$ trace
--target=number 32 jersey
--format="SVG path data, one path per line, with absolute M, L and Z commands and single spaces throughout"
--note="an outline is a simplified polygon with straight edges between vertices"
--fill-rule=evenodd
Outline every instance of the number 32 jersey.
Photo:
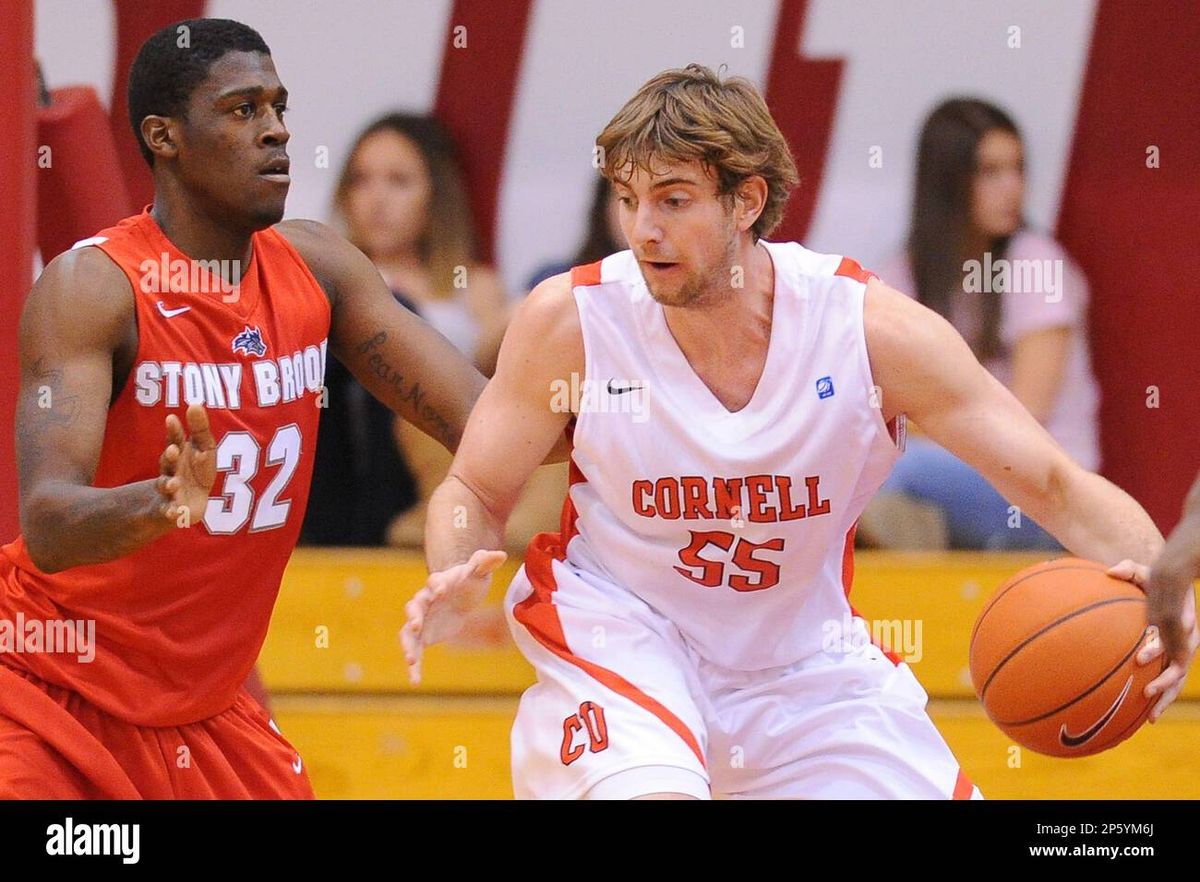
M 273 228 L 254 233 L 251 259 L 236 285 L 225 284 L 201 262 L 191 261 L 172 244 L 146 210 L 76 245 L 99 247 L 126 273 L 134 292 L 139 347 L 129 376 L 110 407 L 93 486 L 113 487 L 156 477 L 165 441 L 164 417 L 173 412 L 184 422 L 188 404 L 204 404 L 216 444 L 217 476 L 201 523 L 177 529 L 119 560 L 46 574 L 33 565 L 21 536 L 0 550 L 0 621 L 36 630 L 45 622 L 94 623 L 94 644 L 88 652 L 32 651 L 28 641 L 12 640 L 0 660 L 76 692 L 105 711 L 141 726 L 179 725 L 215 715 L 231 706 L 263 643 L 285 565 L 298 539 L 311 481 L 331 311 L 327 297 L 296 250 Z
M 865 287 L 871 275 L 850 259 L 811 252 L 796 243 L 764 243 L 774 265 L 773 319 L 765 367 L 750 401 L 731 413 L 692 370 L 667 325 L 662 307 L 650 296 L 631 251 L 573 270 L 572 286 L 581 322 L 585 355 L 585 377 L 562 392 L 576 401 L 570 490 L 564 507 L 563 542 L 554 551 L 535 539 L 529 554 L 554 553 L 573 565 L 625 587 L 670 619 L 690 645 L 708 660 L 730 669 L 755 670 L 792 663 L 817 651 L 850 622 L 849 591 L 855 522 L 899 455 L 904 425 L 885 426 L 868 361 L 863 322 Z

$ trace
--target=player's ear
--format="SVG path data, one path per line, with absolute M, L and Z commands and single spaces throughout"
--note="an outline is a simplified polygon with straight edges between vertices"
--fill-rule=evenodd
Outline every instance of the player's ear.
M 737 223 L 739 231 L 745 231 L 750 229 L 764 210 L 769 188 L 764 178 L 759 175 L 751 175 L 738 183 L 734 190 Z
M 178 153 L 178 147 L 175 140 L 174 120 L 169 117 L 154 115 L 149 115 L 142 119 L 140 129 L 142 137 L 148 148 L 155 156 L 163 158 L 174 158 Z

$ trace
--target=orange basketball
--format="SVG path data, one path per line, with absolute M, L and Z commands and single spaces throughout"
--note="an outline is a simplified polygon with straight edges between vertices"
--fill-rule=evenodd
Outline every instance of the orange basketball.
M 1108 576 L 1104 565 L 1079 558 L 1062 558 L 1025 569 L 1003 583 L 979 616 L 970 643 L 970 671 L 974 688 L 992 721 L 1016 742 L 1042 754 L 1060 757 L 1085 756 L 1109 749 L 1133 734 L 1143 724 L 1155 699 L 1144 698 L 1143 690 L 1167 665 L 1166 656 L 1150 664 L 1138 665 L 1135 657 L 1147 634 L 1144 593 L 1134 584 Z

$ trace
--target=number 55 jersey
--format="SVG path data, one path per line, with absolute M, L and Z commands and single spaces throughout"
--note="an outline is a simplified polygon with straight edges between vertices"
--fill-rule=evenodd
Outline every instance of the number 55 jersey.
M 882 415 L 880 392 L 872 383 L 862 317 L 868 273 L 852 260 L 811 252 L 797 243 L 765 243 L 774 267 L 773 318 L 765 367 L 749 402 L 735 413 L 727 409 L 693 371 L 667 325 L 662 307 L 650 296 L 631 251 L 574 271 L 572 283 L 582 328 L 586 364 L 573 431 L 572 474 L 560 548 L 566 563 L 627 589 L 675 625 L 686 642 L 706 660 L 732 670 L 758 670 L 792 663 L 820 650 L 833 622 L 839 628 L 850 613 L 847 595 L 853 525 L 900 453 Z

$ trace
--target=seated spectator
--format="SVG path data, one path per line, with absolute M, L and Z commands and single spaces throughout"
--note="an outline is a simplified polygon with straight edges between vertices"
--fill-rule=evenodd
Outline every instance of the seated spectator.
M 477 260 L 474 220 L 453 141 L 439 122 L 432 117 L 393 113 L 374 121 L 362 132 L 352 148 L 338 184 L 335 201 L 350 240 L 372 259 L 389 285 L 406 296 L 426 320 L 479 366 L 479 340 L 501 320 L 508 300 L 496 271 Z
M 878 268 L 881 279 L 942 315 L 954 325 L 983 364 L 1084 468 L 1094 471 L 1099 465 L 1097 426 L 1098 389 L 1091 370 L 1086 323 L 1089 288 L 1082 272 L 1053 238 L 1028 228 L 1023 221 L 1024 163 L 1022 140 L 1014 123 L 1001 109 L 977 99 L 951 99 L 932 111 L 920 136 L 913 208 L 906 250 Z M 1003 550 L 1060 548 L 1056 540 L 1003 498 L 978 472 L 926 438 L 911 431 L 903 457 L 861 520 L 860 532 L 869 544 L 891 547 L 940 547 Z
M 494 362 L 494 348 L 502 333 L 507 298 L 496 272 L 477 259 L 473 216 L 453 140 L 433 117 L 393 113 L 373 121 L 355 140 L 335 191 L 335 210 L 348 238 L 371 259 L 399 299 L 415 311 L 488 374 Z M 360 443 L 350 446 L 340 439 L 328 456 L 332 473 L 367 472 L 373 483 L 342 486 L 348 504 L 387 508 L 393 514 L 384 530 L 386 542 L 417 547 L 422 543 L 425 504 L 447 471 L 451 457 L 441 446 L 385 409 L 359 389 L 344 392 L 349 408 L 362 398 L 367 406 L 354 414 L 350 426 L 329 429 L 331 438 L 343 435 Z M 384 480 L 359 461 L 365 449 L 386 462 L 396 450 L 411 477 L 411 491 L 403 510 L 380 500 L 391 493 Z M 324 454 L 325 422 L 323 418 L 317 457 Z M 345 414 L 328 413 L 330 423 L 345 420 Z M 330 389 L 331 411 L 336 392 Z

